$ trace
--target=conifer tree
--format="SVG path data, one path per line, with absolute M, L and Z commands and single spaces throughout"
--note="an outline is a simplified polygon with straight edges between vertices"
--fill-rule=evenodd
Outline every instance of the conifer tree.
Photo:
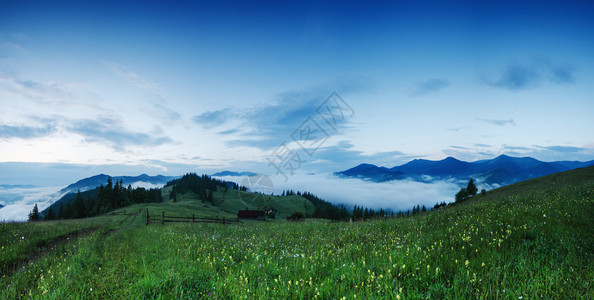
M 478 190 L 476 186 L 473 181 L 471 178 L 467 186 L 466 190 L 469 196 L 473 196 L 477 194 Z
M 29 215 L 29 221 L 39 221 L 40 219 L 39 212 L 37 204 L 35 204 L 33 209 Z
M 83 198 L 81 194 L 80 190 L 78 190 L 74 203 L 74 215 L 71 217 L 77 218 L 81 218 L 85 217 L 85 207 Z

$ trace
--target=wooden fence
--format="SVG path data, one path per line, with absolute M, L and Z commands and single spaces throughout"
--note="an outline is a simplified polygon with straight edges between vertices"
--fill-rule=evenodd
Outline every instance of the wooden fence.
M 206 223 L 229 224 L 239 224 L 239 218 L 230 218 L 232 219 L 220 218 L 197 217 L 193 213 L 191 217 L 171 216 L 166 216 L 164 211 L 160 215 L 156 215 L 150 216 L 148 208 L 146 211 L 146 226 L 150 223 L 159 223 L 163 224 L 166 222 L 173 222 L 196 223 Z

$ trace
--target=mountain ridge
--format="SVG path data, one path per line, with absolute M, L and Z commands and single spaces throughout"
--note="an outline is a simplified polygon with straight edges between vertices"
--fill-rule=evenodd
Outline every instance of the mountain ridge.
M 574 161 L 560 161 L 546 162 L 530 157 L 514 157 L 502 154 L 492 159 L 481 160 L 472 162 L 462 161 L 450 156 L 440 160 L 415 159 L 403 164 L 389 168 L 366 163 L 360 164 L 354 167 L 334 174 L 344 178 L 356 178 L 378 182 L 407 179 L 423 182 L 452 179 L 463 181 L 473 178 L 487 184 L 502 186 L 538 177 L 583 167 L 594 166 L 594 160 L 584 162 Z
M 93 176 L 82 179 L 76 182 L 69 185 L 61 190 L 60 193 L 73 193 L 79 190 L 82 192 L 94 189 L 107 182 L 107 178 L 110 176 L 113 182 L 122 180 L 122 181 L 125 186 L 139 182 L 148 183 L 154 185 L 165 185 L 169 181 L 180 177 L 178 176 L 168 176 L 160 175 L 150 176 L 146 174 L 142 174 L 137 176 L 112 176 L 104 174 L 99 174 Z
M 237 177 L 241 177 L 245 176 L 250 177 L 256 176 L 259 174 L 247 171 L 243 172 L 227 171 L 220 171 L 222 172 L 217 172 L 213 174 L 209 175 L 212 177 L 221 177 L 226 176 Z

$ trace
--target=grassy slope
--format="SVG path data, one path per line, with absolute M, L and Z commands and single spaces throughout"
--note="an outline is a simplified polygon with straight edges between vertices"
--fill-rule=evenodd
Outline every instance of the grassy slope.
M 54 223 L 73 228 L 88 223 L 103 224 L 102 229 L 59 247 L 18 272 L 3 274 L 0 279 L 0 298 L 13 298 L 30 295 L 61 299 L 78 296 L 109 298 L 128 298 L 159 297 L 193 298 L 210 295 L 219 298 L 317 298 L 445 298 L 524 298 L 591 299 L 594 294 L 594 234 L 591 222 L 594 218 L 594 168 L 586 168 L 524 182 L 493 191 L 464 203 L 413 217 L 351 224 L 313 221 L 304 223 L 262 222 L 225 226 L 214 224 L 190 224 L 144 225 L 143 211 L 129 216 L 116 215 L 80 221 Z M 178 203 L 151 204 L 148 208 L 181 213 L 188 209 L 209 211 L 186 194 Z M 10 234 L 35 231 L 45 224 L 20 224 Z M 0 231 L 0 240 L 15 243 L 7 231 Z M 139 205 L 125 209 L 130 213 L 148 206 Z M 224 201 L 240 201 L 236 197 Z
M 265 195 L 240 191 L 231 189 L 226 190 L 220 187 L 213 194 L 215 205 L 208 204 L 198 200 L 198 196 L 194 192 L 189 192 L 184 195 L 178 196 L 178 202 L 174 203 L 170 200 L 166 201 L 171 210 L 181 203 L 183 207 L 188 209 L 184 212 L 181 208 L 177 211 L 183 215 L 191 215 L 192 213 L 201 214 L 216 215 L 234 217 L 239 210 L 248 209 L 263 209 L 266 207 L 271 207 L 277 210 L 279 219 L 283 219 L 295 212 L 300 212 L 304 214 L 312 214 L 316 211 L 314 205 L 308 200 L 300 196 L 289 196 L 285 197 Z M 163 198 L 168 200 L 171 187 L 167 187 L 163 189 Z

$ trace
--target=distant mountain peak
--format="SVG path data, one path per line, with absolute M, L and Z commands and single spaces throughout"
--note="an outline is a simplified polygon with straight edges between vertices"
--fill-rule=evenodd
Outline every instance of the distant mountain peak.
M 461 161 L 451 156 L 449 156 L 444 159 L 442 160 L 445 161 Z
M 502 154 L 493 159 L 496 160 L 508 160 L 513 159 L 515 158 L 504 154 Z

